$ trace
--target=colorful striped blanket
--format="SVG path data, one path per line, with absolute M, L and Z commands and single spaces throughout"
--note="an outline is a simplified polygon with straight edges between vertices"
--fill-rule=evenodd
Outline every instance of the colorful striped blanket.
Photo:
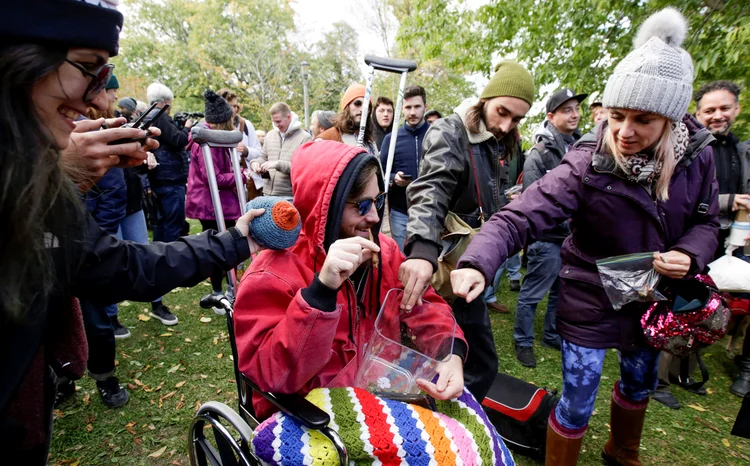
M 346 445 L 351 465 L 412 465 L 427 466 L 460 465 L 464 466 L 485 465 L 510 466 L 515 465 L 512 456 L 487 418 L 480 405 L 467 390 L 457 399 L 437 402 L 438 412 L 397 401 L 380 398 L 360 388 L 314 389 L 306 398 L 331 416 L 330 427 L 337 431 Z M 264 464 L 274 466 L 339 466 L 338 456 L 330 440 L 318 432 L 307 429 L 282 413 L 276 413 L 257 427 L 252 443 L 253 450 Z

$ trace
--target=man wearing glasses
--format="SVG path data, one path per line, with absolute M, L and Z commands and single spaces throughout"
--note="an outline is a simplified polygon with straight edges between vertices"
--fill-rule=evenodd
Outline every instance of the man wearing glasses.
M 352 146 L 357 146 L 362 114 L 365 92 L 365 87 L 360 84 L 352 84 L 345 92 L 340 105 L 340 113 L 334 123 L 333 127 L 321 133 L 318 137 L 319 140 L 331 140 L 343 143 Z M 364 148 L 372 155 L 378 156 L 379 152 L 376 145 L 372 122 L 368 121 L 366 127 L 364 138 Z M 367 119 L 370 120 L 369 114 Z

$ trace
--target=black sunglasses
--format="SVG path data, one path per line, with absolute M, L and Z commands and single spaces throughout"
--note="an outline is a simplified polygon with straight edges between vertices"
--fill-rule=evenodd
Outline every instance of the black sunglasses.
M 359 211 L 359 216 L 365 216 L 369 212 L 372 207 L 373 203 L 375 203 L 376 210 L 380 210 L 384 205 L 386 193 L 379 193 L 375 198 L 369 199 L 365 199 L 355 202 L 347 202 L 347 203 L 356 205 Z
M 361 107 L 363 105 L 363 101 L 361 100 L 355 100 L 353 103 L 354 106 L 357 107 Z
M 66 58 L 65 61 L 73 66 L 83 73 L 85 76 L 93 78 L 89 83 L 84 93 L 83 100 L 86 103 L 93 101 L 96 97 L 106 86 L 112 76 L 115 65 L 113 64 L 105 64 L 95 73 L 91 73 L 82 65 Z

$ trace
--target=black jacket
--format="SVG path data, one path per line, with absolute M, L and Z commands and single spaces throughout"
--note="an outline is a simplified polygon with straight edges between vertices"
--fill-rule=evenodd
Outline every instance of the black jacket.
M 546 173 L 557 167 L 561 162 L 568 149 L 568 145 L 562 135 L 549 120 L 545 120 L 543 129 L 536 133 L 534 139 L 536 144 L 529 150 L 524 163 L 524 170 L 523 189 L 525 190 L 532 184 L 543 177 Z M 570 233 L 570 228 L 567 221 L 555 229 L 538 238 L 538 241 L 550 242 L 561 244 Z M 575 140 L 579 139 L 580 135 L 576 132 L 574 136 Z
M 229 270 L 250 256 L 248 241 L 235 227 L 220 235 L 212 231 L 199 235 L 181 238 L 175 242 L 144 245 L 119 240 L 101 230 L 92 217 L 87 215 L 84 231 L 67 254 L 55 245 L 55 240 L 50 241 L 50 251 L 58 280 L 55 288 L 50 294 L 37 296 L 28 313 L 26 323 L 16 323 L 0 320 L 0 417 L 0 447 L 12 438 L 23 439 L 23 433 L 18 433 L 18 423 L 7 417 L 8 403 L 17 395 L 16 390 L 41 346 L 55 335 L 63 309 L 68 306 L 72 296 L 87 299 L 99 307 L 125 300 L 149 302 L 179 286 L 192 287 L 218 270 Z M 52 355 L 47 355 L 46 362 L 53 365 Z
M 720 224 L 722 229 L 728 229 L 732 224 L 734 217 L 734 213 L 732 210 L 735 194 L 750 194 L 750 140 L 743 143 L 731 132 L 725 137 L 717 137 L 717 141 L 714 144 L 714 155 L 717 162 L 717 179 L 719 186 Z M 735 192 L 729 188 L 728 180 L 719 172 L 720 158 L 732 155 L 732 152 L 736 153 L 740 165 L 739 170 L 740 182 L 739 191 Z M 730 165 L 729 161 L 723 160 L 723 163 Z
M 485 221 L 506 203 L 505 192 L 508 182 L 508 168 L 500 164 L 500 158 L 508 158 L 509 154 L 504 145 L 486 130 L 479 134 L 469 135 L 459 114 L 453 114 L 433 123 L 427 132 L 423 144 L 423 157 L 419 178 L 410 184 L 407 189 L 409 212 L 405 250 L 407 258 L 418 258 L 430 261 L 436 271 L 438 257 L 443 247 L 441 236 L 445 219 L 449 211 L 453 212 L 473 228 L 481 226 L 474 171 L 470 159 L 470 147 L 475 163 Z M 517 140 L 508 146 L 511 152 L 517 147 Z M 516 133 L 507 138 L 514 138 Z
M 414 128 L 405 123 L 398 131 L 392 169 L 390 175 L 390 184 L 388 196 L 390 207 L 399 212 L 407 214 L 406 187 L 397 186 L 393 181 L 396 173 L 400 171 L 416 180 L 419 175 L 422 153 L 422 143 L 429 126 L 425 121 L 419 128 Z M 386 170 L 390 147 L 391 135 L 390 133 L 383 139 L 383 147 L 380 153 L 380 157 L 383 170 Z
M 152 186 L 183 184 L 187 183 L 189 156 L 187 150 L 189 128 L 179 129 L 169 115 L 163 113 L 151 124 L 161 130 L 161 135 L 155 139 L 159 140 L 160 147 L 153 151 L 159 165 L 149 172 L 149 179 Z

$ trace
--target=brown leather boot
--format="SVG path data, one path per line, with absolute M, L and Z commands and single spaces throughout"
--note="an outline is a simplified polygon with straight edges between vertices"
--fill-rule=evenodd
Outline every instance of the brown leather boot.
M 643 466 L 639 459 L 639 447 L 647 409 L 648 399 L 644 403 L 630 402 L 621 394 L 616 386 L 611 402 L 610 435 L 602 453 L 602 457 L 607 464 L 613 466 Z
M 545 464 L 547 466 L 576 466 L 581 448 L 584 432 L 572 437 L 563 434 L 553 427 L 552 422 L 549 422 L 547 430 Z

